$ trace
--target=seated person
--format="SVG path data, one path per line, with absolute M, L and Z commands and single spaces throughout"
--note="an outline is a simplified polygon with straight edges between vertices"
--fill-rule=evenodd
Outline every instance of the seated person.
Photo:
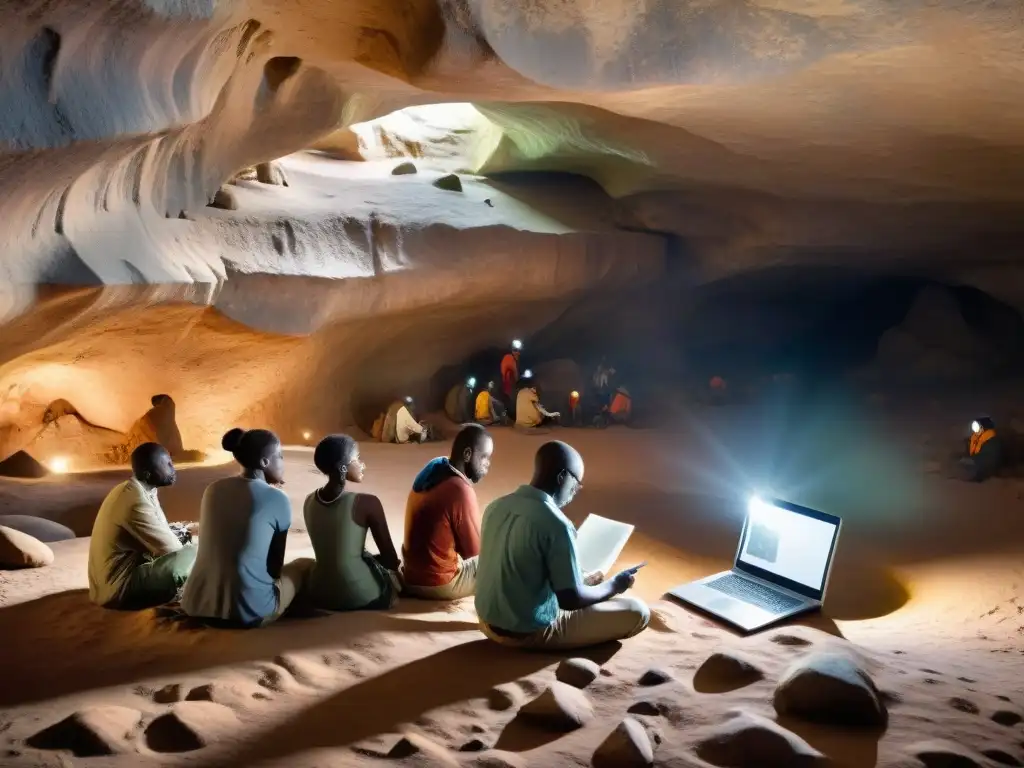
M 490 381 L 485 389 L 478 393 L 475 401 L 474 420 L 478 423 L 483 425 L 502 424 L 506 423 L 507 413 L 504 405 L 495 394 L 495 381 Z
M 393 606 L 401 592 L 398 576 L 399 562 L 380 500 L 374 495 L 347 490 L 346 484 L 362 482 L 365 470 L 356 441 L 346 434 L 329 435 L 319 442 L 314 452 L 314 464 L 328 479 L 326 484 L 308 496 L 304 504 L 304 519 L 316 558 L 309 581 L 309 594 L 314 607 L 335 611 L 387 609 Z M 375 557 L 366 550 L 366 538 L 369 530 L 381 555 Z
M 972 435 L 967 439 L 966 454 L 959 460 L 958 469 L 962 479 L 974 482 L 981 482 L 999 473 L 1003 462 L 1003 446 L 992 419 L 987 417 L 978 417 L 971 425 Z
M 90 600 L 103 607 L 129 609 L 152 607 L 173 601 L 192 570 L 196 557 L 196 546 L 184 546 L 170 527 L 159 502 L 158 488 L 173 486 L 176 476 L 170 453 L 157 443 L 143 443 L 131 453 L 132 477 L 114 488 L 106 497 L 94 522 L 89 549 L 88 572 Z
M 650 620 L 649 609 L 640 599 L 619 596 L 634 584 L 635 569 L 623 571 L 606 581 L 595 584 L 581 573 L 577 561 L 574 527 L 561 511 L 582 487 L 584 464 L 579 454 L 566 443 L 556 441 L 545 443 L 537 452 L 532 482 L 489 504 L 483 516 L 475 603 L 484 635 L 499 644 L 527 648 L 560 649 L 579 648 L 632 637 L 646 628 Z
M 403 579 L 405 593 L 429 599 L 449 600 L 462 598 L 474 594 L 480 542 L 480 513 L 473 485 L 479 482 L 489 471 L 494 441 L 482 426 L 473 424 L 463 427 L 454 441 L 450 458 L 437 458 L 428 463 L 415 479 L 406 507 Z
M 184 591 L 180 606 L 187 615 L 243 627 L 266 626 L 282 616 L 301 589 L 312 563 L 307 557 L 284 564 L 285 550 L 292 518 L 290 501 L 282 489 L 284 464 L 280 441 L 273 432 L 257 429 L 246 431 L 235 427 L 222 437 L 222 447 L 231 453 L 242 469 L 241 475 L 216 480 L 206 488 L 201 501 L 199 546 L 195 566 Z
M 445 403 L 445 412 L 450 420 L 459 424 L 465 423 L 473 420 L 475 399 L 472 392 L 476 385 L 475 377 L 469 377 L 466 381 L 455 385 L 448 393 Z
M 424 442 L 428 438 L 429 432 L 424 424 L 417 422 L 411 411 L 413 401 L 411 397 L 406 397 L 404 401 L 395 401 L 389 408 L 385 416 L 382 429 L 381 440 L 385 442 L 404 444 L 412 442 Z
M 524 428 L 533 428 L 547 425 L 556 422 L 560 417 L 560 412 L 548 412 L 539 401 L 538 388 L 534 385 L 526 385 L 519 390 L 516 403 L 516 426 Z
M 630 422 L 632 413 L 632 400 L 629 391 L 623 386 L 617 386 L 610 403 L 602 413 L 597 417 L 598 421 L 597 426 L 606 427 L 612 424 L 626 425 Z

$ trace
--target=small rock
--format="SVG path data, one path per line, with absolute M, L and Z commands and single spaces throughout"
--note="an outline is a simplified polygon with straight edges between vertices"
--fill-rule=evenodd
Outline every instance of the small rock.
M 233 191 L 225 187 L 221 187 L 215 194 L 208 207 L 226 210 L 237 210 L 239 207 L 238 199 Z
M 764 679 L 764 672 L 742 655 L 730 652 L 715 652 L 700 667 L 695 674 L 694 687 L 700 692 L 720 693 L 738 689 Z
M 571 686 L 582 689 L 591 683 L 600 674 L 601 668 L 596 662 L 585 658 L 571 658 L 563 660 L 558 666 L 555 675 L 556 679 Z
M 488 747 L 486 743 L 479 739 L 473 739 L 459 747 L 459 752 L 480 752 L 486 750 Z
M 984 762 L 983 758 L 968 748 L 952 742 L 941 740 L 934 740 L 919 743 L 910 747 L 909 752 L 916 757 L 928 768 L 981 768 Z
M 439 178 L 432 182 L 432 185 L 437 188 L 449 191 L 458 192 L 463 192 L 462 182 L 456 174 L 449 174 Z
M 415 174 L 419 171 L 413 162 L 406 161 L 398 164 L 392 169 L 391 174 L 394 175 L 406 175 Z
M 654 686 L 664 684 L 674 679 L 670 673 L 660 668 L 655 668 L 649 669 L 642 674 L 637 683 L 643 686 Z
M 257 181 L 264 184 L 282 186 L 289 186 L 286 174 L 283 169 L 278 163 L 272 162 L 257 164 L 255 167 L 255 176 Z
M 487 697 L 489 708 L 496 711 L 504 711 L 516 706 L 516 701 L 511 692 L 503 688 L 496 688 L 490 690 Z
M 811 655 L 793 665 L 777 686 L 774 696 L 774 705 L 777 713 L 830 724 L 872 727 L 884 727 L 888 719 L 887 711 L 873 682 L 866 672 L 849 657 L 838 653 L 821 653 Z
M 1003 750 L 996 748 L 989 748 L 984 750 L 980 753 L 999 764 L 1018 768 L 1023 765 L 1020 760 L 1011 754 Z
M 582 727 L 593 719 L 594 713 L 592 704 L 583 692 L 571 686 L 556 681 L 539 696 L 522 707 L 520 713 L 524 718 L 532 721 L 541 726 L 551 730 L 566 732 Z
M 965 713 L 975 715 L 980 714 L 980 708 L 972 701 L 959 697 L 955 697 L 950 699 L 948 703 L 952 708 Z
M 642 768 L 653 764 L 654 756 L 654 746 L 648 732 L 641 723 L 627 716 L 595 750 L 592 762 L 593 768 Z
M 759 768 L 803 768 L 827 765 L 827 759 L 797 735 L 762 717 L 747 713 L 735 713 L 711 734 L 697 743 L 696 753 L 702 760 L 724 768 L 744 768 L 755 765 Z
M 132 751 L 131 740 L 142 719 L 142 714 L 137 710 L 119 706 L 97 706 L 83 709 L 30 737 L 26 742 L 33 747 L 46 750 L 66 750 L 78 757 L 89 757 L 108 756 Z
M 471 760 L 466 764 L 474 768 L 525 768 L 526 764 L 525 760 L 518 754 L 501 750 L 490 750 L 485 754 Z
M 152 698 L 154 702 L 162 704 L 172 704 L 182 700 L 182 688 L 180 684 L 168 684 L 152 694 Z
M 999 710 L 992 714 L 991 718 L 994 722 L 1007 727 L 1011 727 L 1021 723 L 1024 719 L 1019 712 L 1011 710 Z
M 206 701 L 220 704 L 235 709 L 244 709 L 250 706 L 258 690 L 254 685 L 248 691 L 229 684 L 216 682 L 198 686 L 190 690 L 184 698 L 189 701 Z
M 212 743 L 219 735 L 238 728 L 240 724 L 234 712 L 227 707 L 212 702 L 194 701 L 185 701 L 174 705 L 169 712 L 154 719 L 145 730 L 147 746 L 155 752 L 164 753 L 180 753 L 198 750 Z
M 648 716 L 660 716 L 662 713 L 661 708 L 654 703 L 646 700 L 642 700 L 636 702 L 627 709 L 627 713 Z
M 811 645 L 811 641 L 795 635 L 782 633 L 771 636 L 770 641 L 779 645 L 793 647 L 805 647 Z

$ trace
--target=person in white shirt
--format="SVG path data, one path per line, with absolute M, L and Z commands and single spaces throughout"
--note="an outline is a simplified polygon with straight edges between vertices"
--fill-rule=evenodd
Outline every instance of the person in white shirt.
M 427 433 L 424 425 L 416 421 L 409 409 L 410 403 L 406 402 L 398 409 L 396 416 L 396 442 L 400 444 L 412 442 L 422 442 L 426 439 Z
M 169 525 L 158 498 L 158 488 L 171 486 L 177 478 L 169 451 L 158 443 L 143 443 L 131 455 L 133 477 L 117 486 L 107 495 L 94 522 L 91 538 L 88 563 L 89 592 L 91 601 L 103 607 L 127 609 L 154 607 L 173 600 L 191 572 L 196 558 L 196 546 L 182 544 Z
M 537 387 L 533 386 L 527 386 L 520 389 L 517 395 L 516 406 L 516 426 L 523 428 L 534 428 L 550 424 L 560 419 L 560 412 L 548 412 L 540 402 Z

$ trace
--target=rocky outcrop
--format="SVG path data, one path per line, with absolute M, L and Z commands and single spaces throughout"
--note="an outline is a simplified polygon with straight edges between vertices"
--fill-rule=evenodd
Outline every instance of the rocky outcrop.
M 774 707 L 779 714 L 836 725 L 883 728 L 888 720 L 887 710 L 872 679 L 857 661 L 843 653 L 823 653 L 811 655 L 794 663 L 779 682 L 774 695 Z
M 49 565 L 53 562 L 54 556 L 53 551 L 45 544 L 32 536 L 10 528 L 0 526 L 0 569 L 38 568 Z

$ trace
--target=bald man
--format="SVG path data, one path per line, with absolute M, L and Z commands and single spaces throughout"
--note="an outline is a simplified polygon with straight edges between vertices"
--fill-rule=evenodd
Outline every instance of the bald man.
M 639 599 L 620 596 L 634 584 L 636 569 L 624 570 L 601 584 L 581 573 L 577 559 L 574 526 L 562 512 L 583 486 L 584 464 L 578 452 L 564 442 L 554 441 L 542 445 L 536 455 L 532 482 L 491 503 L 485 511 L 482 522 L 480 558 L 477 575 L 476 607 L 484 634 L 498 644 L 521 648 L 568 649 L 585 647 L 634 636 L 647 627 L 651 618 L 648 607 Z
M 158 489 L 172 485 L 177 477 L 169 452 L 157 443 L 144 443 L 136 448 L 131 455 L 133 476 L 114 488 L 106 497 L 94 522 L 89 549 L 88 570 L 90 600 L 104 608 L 139 609 L 156 606 L 172 601 L 192 570 L 196 556 L 196 546 L 182 544 L 169 525 L 158 498 Z

